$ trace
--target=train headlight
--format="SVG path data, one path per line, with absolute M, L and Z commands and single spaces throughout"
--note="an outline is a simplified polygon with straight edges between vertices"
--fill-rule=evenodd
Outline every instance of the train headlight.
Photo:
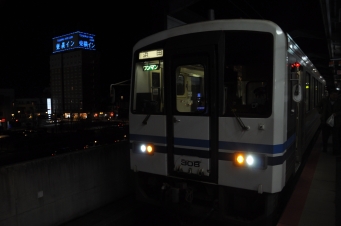
M 266 169 L 267 167 L 267 156 L 263 154 L 238 152 L 234 154 L 234 165 L 242 167 L 253 168 L 262 169 Z
M 147 151 L 148 153 L 152 153 L 153 152 L 153 148 L 152 145 L 148 145 L 147 147 Z
M 250 166 L 252 166 L 254 163 L 254 159 L 252 155 L 248 155 L 246 159 L 247 164 Z
M 146 149 L 146 144 L 145 146 L 144 144 L 140 146 L 140 148 L 141 152 L 145 152 L 147 148 Z

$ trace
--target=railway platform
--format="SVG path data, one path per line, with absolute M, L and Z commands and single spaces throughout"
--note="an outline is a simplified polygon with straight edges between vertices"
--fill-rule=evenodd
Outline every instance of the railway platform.
M 331 138 L 329 141 L 329 149 L 327 153 L 322 153 L 322 135 L 319 133 L 315 142 L 313 145 L 302 170 L 299 176 L 288 201 L 278 221 L 275 225 L 280 226 L 341 226 L 341 156 L 336 156 L 332 155 L 331 142 Z M 62 226 L 90 226 L 94 225 L 99 226 L 120 225 L 125 226 L 132 225 L 136 225 L 132 216 L 139 207 L 137 207 L 132 196 L 129 196 L 110 204 L 79 218 L 61 225 Z M 117 217 L 123 219 L 118 221 Z
M 328 150 L 326 153 L 322 152 L 322 134 L 320 133 L 316 142 L 312 148 L 307 160 L 292 194 L 278 222 L 277 226 L 335 226 L 341 226 L 341 156 L 336 156 L 332 155 L 331 136 L 328 142 Z

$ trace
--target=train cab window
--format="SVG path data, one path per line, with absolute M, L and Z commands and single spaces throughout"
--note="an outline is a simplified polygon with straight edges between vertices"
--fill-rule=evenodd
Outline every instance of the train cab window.
M 270 33 L 262 32 L 238 31 L 226 31 L 225 46 L 225 57 L 224 82 L 224 93 L 225 108 L 223 112 L 225 116 L 235 116 L 235 114 L 241 117 L 270 117 L 272 110 L 272 103 L 273 59 L 273 37 Z
M 193 113 L 193 112 L 197 113 L 204 112 L 206 109 L 205 97 L 204 80 L 204 67 L 199 64 L 194 65 L 183 65 L 176 68 L 176 74 L 175 72 L 176 80 L 176 111 L 183 113 Z
M 135 74 L 134 78 L 132 104 L 132 113 L 151 114 L 163 114 L 164 110 L 164 84 L 163 60 L 151 60 L 149 61 L 137 62 L 135 66 Z

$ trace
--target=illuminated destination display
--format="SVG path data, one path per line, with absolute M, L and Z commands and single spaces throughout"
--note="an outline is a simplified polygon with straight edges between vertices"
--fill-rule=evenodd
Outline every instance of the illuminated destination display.
M 143 66 L 143 71 L 148 71 L 155 70 L 159 69 L 159 64 L 155 64 L 151 65 L 147 65 Z
M 53 38 L 53 53 L 54 53 L 75 49 L 79 49 L 96 50 L 95 47 L 95 38 L 94 40 L 95 35 L 78 31 L 72 33 L 56 37 Z
M 157 49 L 159 50 L 144 51 L 139 53 L 139 57 L 140 61 L 142 59 L 148 59 L 152 58 L 163 57 L 163 49 Z

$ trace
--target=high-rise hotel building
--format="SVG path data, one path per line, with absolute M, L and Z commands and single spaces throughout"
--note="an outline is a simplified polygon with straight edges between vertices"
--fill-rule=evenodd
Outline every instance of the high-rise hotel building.
M 95 47 L 95 35 L 77 31 L 73 33 L 68 34 L 53 38 L 53 52 L 50 58 L 50 72 L 51 94 L 51 108 L 49 112 L 65 118 L 85 118 L 90 117 L 92 113 L 98 110 L 99 96 L 100 63 L 99 65 L 100 57 Z

